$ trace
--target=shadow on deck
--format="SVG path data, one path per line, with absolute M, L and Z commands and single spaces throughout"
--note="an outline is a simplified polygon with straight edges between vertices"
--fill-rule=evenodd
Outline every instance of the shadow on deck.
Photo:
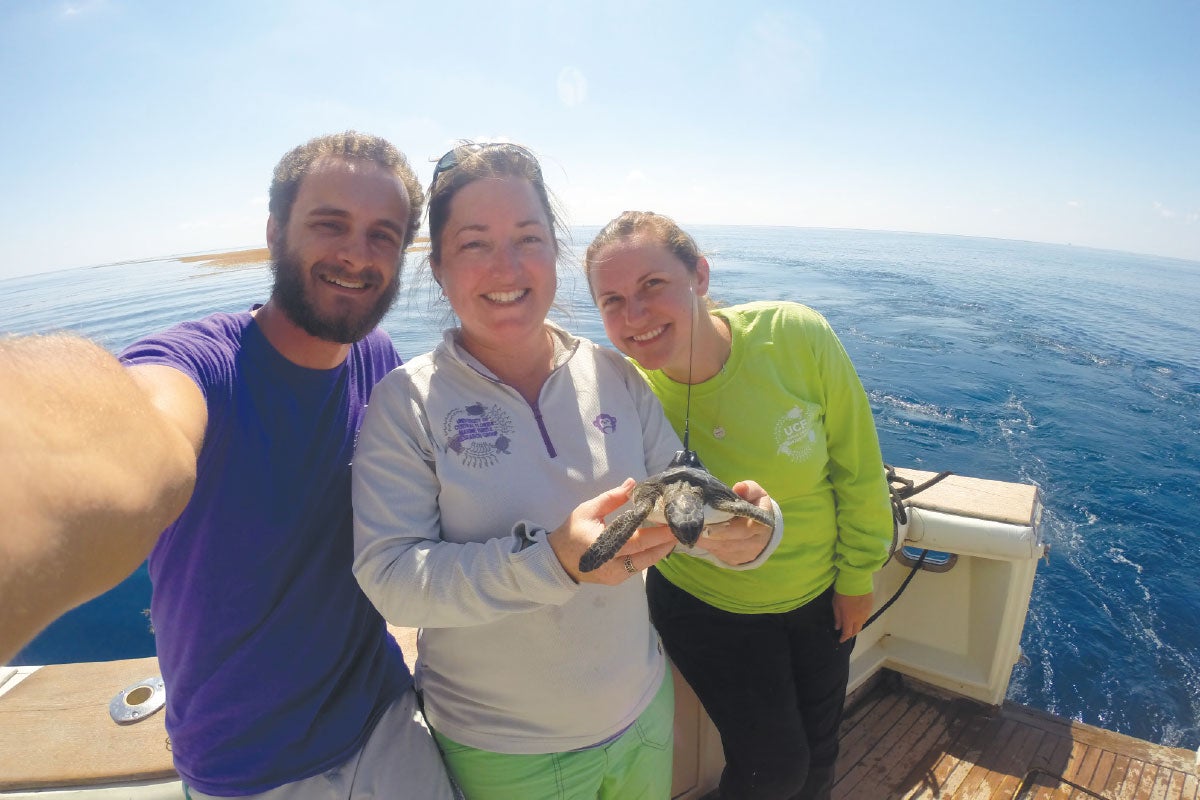
M 850 697 L 841 733 L 841 751 L 833 797 L 837 800 L 923 800 L 941 798 L 994 800 L 1058 798 L 1120 800 L 1195 800 L 1198 790 L 1196 755 L 1190 751 L 1160 746 L 1009 703 L 997 708 L 953 696 L 887 670 L 879 678 Z

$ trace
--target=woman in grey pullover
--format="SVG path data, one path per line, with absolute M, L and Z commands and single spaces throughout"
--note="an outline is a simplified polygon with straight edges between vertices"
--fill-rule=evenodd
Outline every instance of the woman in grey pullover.
M 558 229 L 538 163 L 527 149 L 513 144 L 464 144 L 445 154 L 434 171 L 429 204 L 432 271 L 460 322 L 433 352 L 414 359 L 385 378 L 373 391 L 354 462 L 355 575 L 384 616 L 394 624 L 420 628 L 417 676 L 427 714 L 453 774 L 469 798 L 530 797 L 666 798 L 670 796 L 673 712 L 672 683 L 657 635 L 650 625 L 641 573 L 676 544 L 667 527 L 643 529 L 612 560 L 593 572 L 579 573 L 579 556 L 604 528 L 604 517 L 625 502 L 634 482 L 663 469 L 681 445 L 643 379 L 618 353 L 573 336 L 546 319 L 557 288 Z M 764 526 L 737 520 L 707 541 L 708 557 L 745 568 L 761 563 L 778 537 Z M 756 483 L 738 485 L 745 497 L 767 509 L 772 502 Z

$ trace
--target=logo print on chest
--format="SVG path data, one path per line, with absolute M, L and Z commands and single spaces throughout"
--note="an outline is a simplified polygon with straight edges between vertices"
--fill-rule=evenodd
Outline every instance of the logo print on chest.
M 464 465 L 477 468 L 491 466 L 497 463 L 500 454 L 510 455 L 511 436 L 513 432 L 512 420 L 496 405 L 486 406 L 481 403 L 474 403 L 463 408 L 457 408 L 448 413 L 444 420 L 443 431 L 447 440 L 446 449 L 460 455 Z
M 814 419 L 815 409 L 804 409 L 795 406 L 775 424 L 775 438 L 778 444 L 778 452 L 788 456 L 799 463 L 813 452 L 816 441 L 816 420 Z

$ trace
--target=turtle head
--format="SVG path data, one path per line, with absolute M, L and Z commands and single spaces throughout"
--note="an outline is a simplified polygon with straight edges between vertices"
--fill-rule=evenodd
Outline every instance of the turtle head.
M 677 540 L 690 547 L 696 544 L 705 527 L 705 503 L 700 490 L 691 484 L 681 481 L 670 485 L 664 493 L 662 501 L 664 515 Z

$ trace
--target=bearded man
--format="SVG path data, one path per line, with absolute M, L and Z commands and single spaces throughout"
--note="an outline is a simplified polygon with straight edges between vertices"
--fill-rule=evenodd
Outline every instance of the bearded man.
M 360 421 L 373 385 L 401 362 L 388 336 L 376 327 L 396 297 L 405 251 L 417 230 L 424 194 L 406 158 L 383 138 L 349 132 L 316 138 L 286 154 L 273 172 L 267 233 L 275 281 L 269 300 L 243 313 L 216 313 L 137 341 L 115 359 L 93 343 L 66 335 L 0 341 L 0 438 L 6 446 L 0 501 L 13 510 L 0 531 L 0 586 L 0 662 L 61 612 L 114 585 L 147 558 L 153 586 L 151 613 L 167 696 L 166 719 L 175 764 L 189 798 L 248 796 L 270 799 L 379 797 L 450 798 L 453 792 L 417 705 L 410 671 L 378 612 L 362 593 L 352 573 L 351 457 Z

